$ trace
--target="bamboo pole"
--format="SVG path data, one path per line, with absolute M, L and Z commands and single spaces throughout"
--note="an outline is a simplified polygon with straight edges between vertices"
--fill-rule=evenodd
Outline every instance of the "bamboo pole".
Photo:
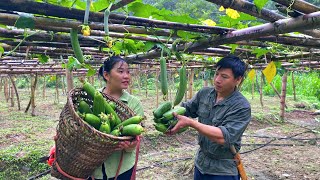
M 194 70 L 195 69 L 191 68 L 189 78 L 189 91 L 188 89 L 189 93 L 189 97 L 187 98 L 191 99 L 193 95 L 193 88 L 194 74 Z
M 315 12 L 302 17 L 282 19 L 277 21 L 273 23 L 268 23 L 261 25 L 256 26 L 230 32 L 224 35 L 217 36 L 213 36 L 210 38 L 204 39 L 194 42 L 182 44 L 176 47 L 176 51 L 192 52 L 197 50 L 206 48 L 212 45 L 217 46 L 222 44 L 233 43 L 244 39 L 248 40 L 269 35 L 275 35 L 277 34 L 298 31 L 302 29 L 308 29 L 317 27 L 320 22 L 320 12 Z M 160 50 L 153 50 L 144 54 L 140 53 L 135 55 L 126 56 L 126 60 L 130 62 L 131 61 L 139 59 L 160 57 Z
M 288 7 L 289 6 L 293 9 L 297 10 L 303 13 L 308 14 L 314 12 L 320 11 L 320 8 L 312 4 L 302 0 L 293 0 L 295 1 L 289 0 L 271 0 L 273 1 Z
M 283 19 L 287 18 L 286 17 L 279 14 L 275 13 L 270 10 L 263 8 L 262 8 L 260 12 L 254 4 L 248 1 L 240 0 L 206 0 L 209 2 L 216 3 L 214 4 L 220 5 L 225 7 L 229 7 L 236 10 L 246 13 L 251 15 L 265 20 L 270 22 L 274 22 Z M 307 30 L 301 29 L 301 32 L 318 38 L 320 37 L 320 31 L 318 30 Z
M 71 8 L 63 7 L 55 5 L 44 3 L 39 3 L 28 0 L 3 0 L 4 2 L 0 4 L 0 8 L 5 10 L 25 12 L 28 13 L 40 14 L 48 16 L 52 16 L 56 17 L 74 19 L 82 20 L 84 16 L 85 11 Z M 179 23 L 165 21 L 155 20 L 151 20 L 148 18 L 142 18 L 124 15 L 119 14 L 111 13 L 109 17 L 109 22 L 113 24 L 122 24 L 140 26 L 145 27 L 152 27 L 172 29 L 176 29 L 195 32 L 222 34 L 230 30 L 230 29 L 226 28 L 214 27 L 210 26 L 198 25 L 194 25 Z M 90 12 L 89 19 L 90 22 L 103 22 L 104 17 L 104 13 Z
M 11 76 L 9 76 L 10 80 L 11 80 L 12 86 L 14 89 L 14 91 L 16 95 L 17 100 L 18 110 L 21 110 L 20 101 L 19 95 L 16 87 L 14 78 Z
M 46 76 L 43 76 L 43 86 L 42 97 L 45 101 L 46 97 Z
M 259 90 L 260 94 L 260 102 L 262 109 L 264 107 L 263 100 L 263 90 L 262 92 L 263 88 L 263 74 L 261 70 L 260 84 L 260 92 Z
M 73 79 L 73 75 L 72 71 L 67 68 L 66 68 L 65 72 L 66 76 L 67 86 L 67 90 L 68 92 L 72 89 L 74 88 Z
M 31 89 L 31 108 L 32 110 L 31 115 L 34 116 L 35 116 L 35 106 L 36 108 L 35 101 L 35 94 L 37 82 L 38 75 L 36 74 L 35 74 L 33 86 L 32 84 Z
M 294 71 L 292 71 L 292 86 L 293 90 L 294 100 L 295 102 L 297 100 L 296 95 L 296 86 L 294 80 Z
M 275 87 L 272 82 L 270 84 L 272 88 L 275 92 L 281 101 L 281 97 L 278 91 Z M 286 104 L 285 103 L 285 108 L 288 108 Z
M 284 120 L 285 106 L 286 93 L 287 79 L 287 72 L 285 72 L 282 78 L 282 91 L 280 103 L 280 119 L 283 121 Z

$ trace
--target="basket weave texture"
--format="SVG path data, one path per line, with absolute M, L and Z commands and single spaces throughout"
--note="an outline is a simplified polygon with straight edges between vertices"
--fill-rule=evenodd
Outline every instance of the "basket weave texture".
M 100 166 L 115 149 L 120 141 L 131 140 L 135 137 L 127 136 L 119 137 L 103 133 L 95 129 L 80 118 L 76 112 L 80 100 L 85 100 L 92 108 L 93 101 L 87 94 L 85 91 L 79 88 L 75 88 L 70 91 L 68 95 L 67 102 L 60 115 L 59 122 L 57 126 L 56 144 L 56 161 L 64 172 L 74 177 L 85 179 L 92 174 L 95 169 Z M 113 101 L 117 105 L 115 110 L 121 120 L 124 120 L 134 116 L 134 112 L 126 105 L 120 101 L 106 94 L 102 94 L 108 102 Z M 51 170 L 51 175 L 60 179 L 68 179 L 59 172 L 55 163 L 53 163 Z

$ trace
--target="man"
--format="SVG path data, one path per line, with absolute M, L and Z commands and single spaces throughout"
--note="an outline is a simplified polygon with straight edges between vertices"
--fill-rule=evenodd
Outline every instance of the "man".
M 174 134 L 181 128 L 189 126 L 195 129 L 199 132 L 198 139 L 200 147 L 197 152 L 195 160 L 195 166 L 194 179 L 197 180 L 230 180 L 240 179 L 233 153 L 231 152 L 230 147 L 233 145 L 238 152 L 240 149 L 241 137 L 251 119 L 251 108 L 249 103 L 243 95 L 237 90 L 237 86 L 241 83 L 246 69 L 245 63 L 237 57 L 233 56 L 223 57 L 217 64 L 217 68 L 214 78 L 214 87 L 204 87 L 190 100 L 181 104 L 186 110 L 185 116 L 174 114 L 178 121 L 177 125 L 168 134 Z M 188 117 L 194 118 L 198 117 L 198 122 Z

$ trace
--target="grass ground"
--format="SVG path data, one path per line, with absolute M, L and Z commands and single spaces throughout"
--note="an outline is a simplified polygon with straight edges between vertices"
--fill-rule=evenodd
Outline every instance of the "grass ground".
M 244 164 L 250 179 L 318 179 L 320 175 L 318 168 L 320 163 L 319 133 L 320 129 L 319 122 L 320 117 L 312 114 L 315 109 L 319 109 L 320 103 L 314 98 L 308 98 L 298 97 L 298 101 L 293 101 L 292 96 L 287 98 L 288 107 L 284 121 L 279 121 L 279 99 L 275 97 L 263 97 L 264 108 L 261 107 L 258 95 L 251 99 L 251 95 L 245 93 L 252 106 L 253 118 L 243 138 L 243 147 L 241 152 L 246 152 L 261 146 L 258 144 L 265 144 L 272 140 L 269 145 L 262 148 L 242 155 Z M 9 107 L 10 103 L 6 103 L 3 96 L 0 96 L 0 119 L 0 179 L 24 179 L 49 169 L 45 163 L 39 163 L 39 158 L 48 154 L 50 147 L 54 144 L 53 139 L 60 112 L 66 101 L 66 95 L 60 94 L 60 102 L 54 99 L 54 90 L 47 90 L 47 97 L 36 97 L 36 116 L 32 116 L 28 113 L 23 113 L 28 101 L 29 94 L 27 90 L 19 89 L 20 96 L 23 110 L 17 112 L 17 107 Z M 137 90 L 133 93 L 140 98 L 145 109 L 146 120 L 145 125 L 147 130 L 142 141 L 137 174 L 137 179 L 192 179 L 194 154 L 198 147 L 196 138 L 197 132 L 191 129 L 181 134 L 173 136 L 165 136 L 154 130 L 152 123 L 152 111 L 156 106 L 156 96 L 151 91 L 146 98 L 145 92 L 139 92 Z M 288 137 L 301 133 L 301 134 L 289 139 L 278 139 Z M 55 179 L 48 175 L 40 179 Z M 304 109 L 295 108 L 300 104 L 304 105 Z

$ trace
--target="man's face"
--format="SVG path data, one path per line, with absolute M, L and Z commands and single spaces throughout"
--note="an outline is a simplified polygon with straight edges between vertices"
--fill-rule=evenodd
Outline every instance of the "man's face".
M 234 76 L 232 70 L 228 68 L 221 68 L 217 70 L 216 71 L 214 78 L 214 82 L 215 90 L 220 93 L 226 93 L 233 92 L 235 88 L 241 81 L 242 77 L 234 78 Z

